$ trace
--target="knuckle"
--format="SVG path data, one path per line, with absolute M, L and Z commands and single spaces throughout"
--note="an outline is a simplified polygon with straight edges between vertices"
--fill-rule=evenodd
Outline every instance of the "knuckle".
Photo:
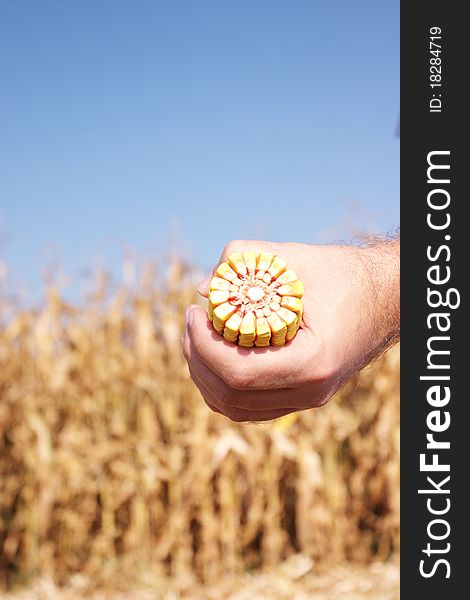
M 232 370 L 227 374 L 227 383 L 232 389 L 241 391 L 249 389 L 253 386 L 255 379 L 251 373 L 246 368 L 240 367 L 230 369 Z
M 236 240 L 230 240 L 225 246 L 222 255 L 224 259 L 228 256 L 236 251 L 240 251 L 240 249 L 243 245 L 245 243 L 241 240 L 234 239 Z

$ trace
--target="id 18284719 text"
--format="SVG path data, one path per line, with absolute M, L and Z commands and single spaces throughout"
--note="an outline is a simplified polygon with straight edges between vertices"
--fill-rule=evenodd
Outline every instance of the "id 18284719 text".
M 429 112 L 434 113 L 440 113 L 442 110 L 442 59 L 441 55 L 442 51 L 442 31 L 440 27 L 434 26 L 429 28 L 429 83 L 431 90 L 431 97 L 429 103 Z

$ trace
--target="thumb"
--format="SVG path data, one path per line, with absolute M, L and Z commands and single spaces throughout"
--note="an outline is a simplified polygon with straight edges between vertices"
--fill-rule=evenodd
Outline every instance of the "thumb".
M 202 296 L 207 298 L 208 297 L 210 281 L 211 279 L 211 275 L 208 275 L 198 284 L 197 289 L 198 293 Z

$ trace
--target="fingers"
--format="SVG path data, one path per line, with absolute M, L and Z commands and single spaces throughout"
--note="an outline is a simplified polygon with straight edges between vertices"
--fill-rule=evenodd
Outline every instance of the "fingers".
M 292 411 L 301 408 L 308 408 L 312 406 L 311 393 L 306 390 L 296 390 L 286 389 L 269 391 L 263 390 L 249 390 L 243 391 L 230 388 L 225 382 L 207 367 L 190 347 L 190 342 L 188 336 L 184 341 L 184 352 L 190 366 L 191 377 L 204 387 L 204 391 L 210 395 L 211 401 L 222 413 L 228 408 L 242 408 L 248 411 L 256 411 L 266 409 L 269 405 L 271 409 Z
M 249 410 L 237 407 L 226 406 L 219 408 L 217 399 L 191 369 L 190 370 L 192 379 L 201 393 L 208 407 L 215 412 L 223 415 L 236 422 L 250 422 L 269 421 L 293 412 L 294 409 L 289 408 L 281 409 L 273 409 L 268 407 L 258 410 Z
M 225 341 L 213 328 L 202 307 L 192 306 L 188 311 L 187 333 L 197 355 L 207 366 L 232 388 L 245 390 L 272 390 L 290 387 L 298 388 L 310 381 L 313 372 L 321 381 L 321 373 L 322 359 L 318 342 L 312 332 L 306 329 L 301 329 L 293 340 L 283 347 L 243 348 Z
M 197 288 L 197 292 L 202 296 L 206 298 L 208 297 L 209 293 L 209 288 L 210 282 L 212 275 L 208 275 L 198 284 Z
M 183 351 L 190 369 L 191 375 L 205 398 L 210 393 L 210 402 L 226 415 L 226 409 L 243 409 L 247 411 L 271 410 L 289 412 L 293 410 L 305 409 L 322 404 L 329 391 L 329 384 L 318 380 L 313 387 L 311 383 L 292 387 L 282 387 L 282 381 L 278 384 L 278 389 L 251 389 L 247 388 L 237 389 L 224 380 L 217 371 L 203 361 L 188 327 L 183 338 Z M 210 338 L 207 343 L 214 344 L 217 348 L 227 344 L 221 337 L 215 334 L 215 339 Z M 230 349 L 234 351 L 233 358 L 235 364 L 239 358 L 236 346 L 230 345 Z M 191 310 L 199 310 L 199 306 Z M 202 390 L 199 384 L 204 385 Z

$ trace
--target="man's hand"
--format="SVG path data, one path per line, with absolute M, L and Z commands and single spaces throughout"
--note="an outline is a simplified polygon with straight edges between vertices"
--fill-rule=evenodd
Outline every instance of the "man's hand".
M 304 283 L 305 293 L 303 298 L 304 312 L 301 328 L 294 339 L 282 347 L 244 349 L 228 342 L 215 332 L 204 309 L 194 304 L 187 309 L 186 328 L 183 338 L 183 350 L 192 377 L 209 407 L 235 421 L 262 421 L 274 419 L 291 412 L 320 406 L 327 402 L 343 383 L 399 337 L 399 242 L 395 241 L 364 248 L 250 241 L 232 241 L 224 248 L 220 262 L 233 252 L 267 251 L 283 258 Z M 199 287 L 200 294 L 207 296 L 210 277 Z

